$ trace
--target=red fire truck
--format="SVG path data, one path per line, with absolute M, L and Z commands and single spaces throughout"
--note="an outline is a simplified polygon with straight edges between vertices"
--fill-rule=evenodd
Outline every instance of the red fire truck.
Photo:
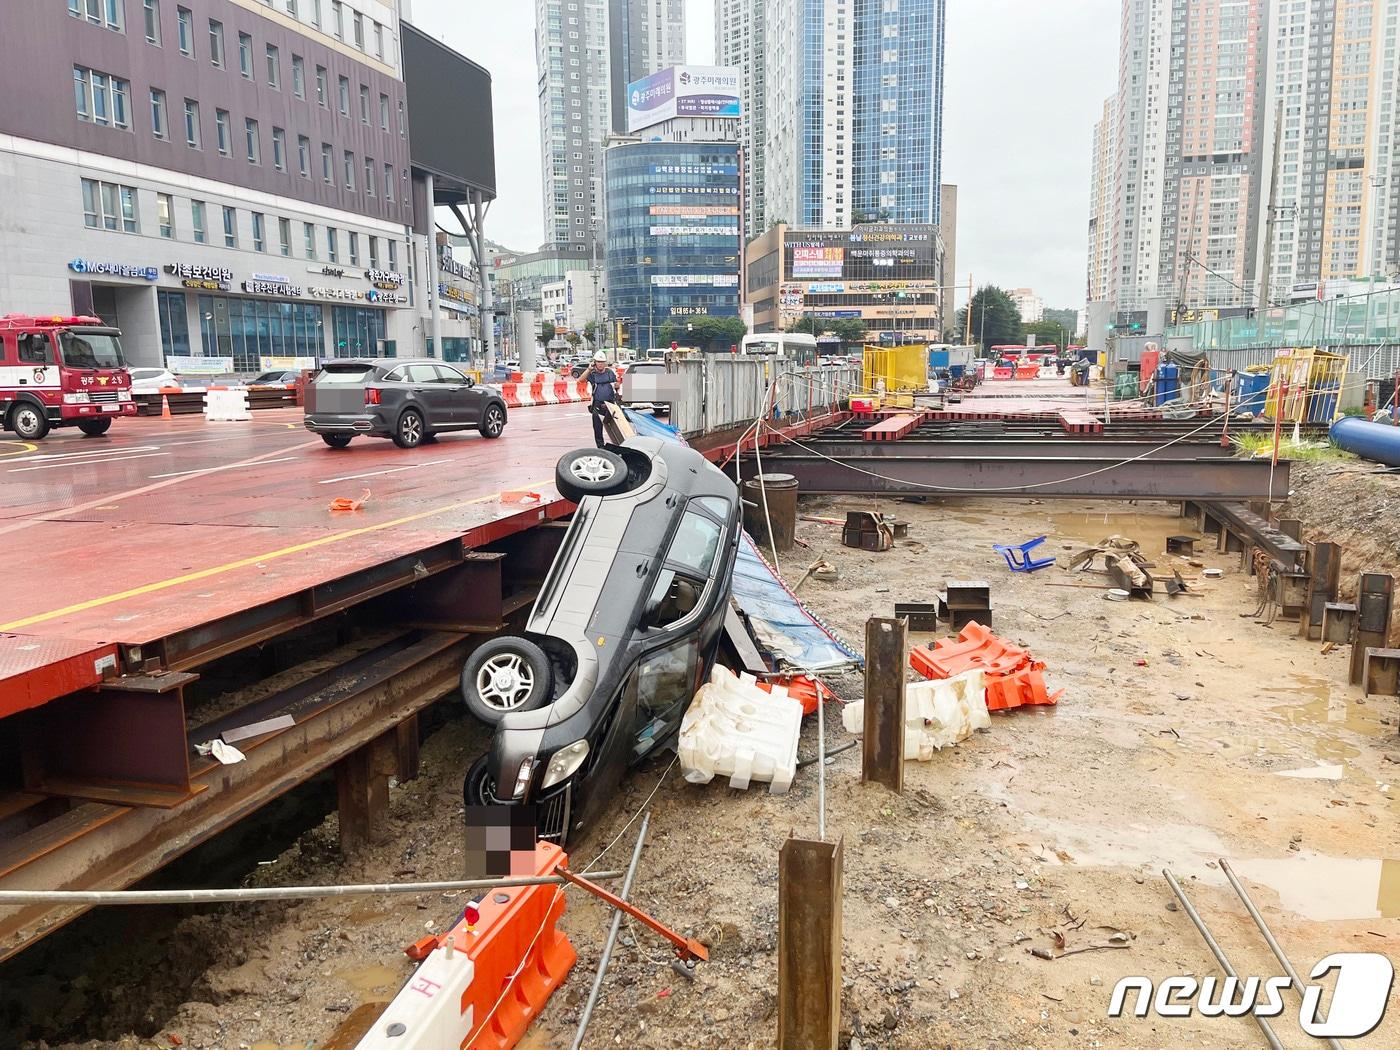
M 77 425 L 86 436 L 100 436 L 108 430 L 115 415 L 135 415 L 137 410 L 130 391 L 130 378 L 120 348 L 120 331 L 91 316 L 43 317 L 13 314 L 0 317 L 0 425 L 25 440 L 40 440 L 52 427 Z

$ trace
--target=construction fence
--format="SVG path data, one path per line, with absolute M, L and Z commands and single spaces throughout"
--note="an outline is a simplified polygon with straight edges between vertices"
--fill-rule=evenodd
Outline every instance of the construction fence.
M 748 425 L 762 415 L 803 416 L 834 410 L 862 389 L 863 377 L 861 367 L 800 366 L 777 358 L 713 354 L 694 354 L 674 357 L 668 363 L 668 373 L 678 376 L 680 392 L 671 405 L 670 423 L 687 436 L 727 430 Z

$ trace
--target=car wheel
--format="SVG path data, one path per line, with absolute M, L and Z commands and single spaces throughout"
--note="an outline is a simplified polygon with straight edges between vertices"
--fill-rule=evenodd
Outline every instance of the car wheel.
M 92 437 L 103 436 L 111 427 L 111 418 L 81 419 L 78 424 L 79 429 L 85 436 Z
M 426 432 L 423 416 L 416 409 L 407 409 L 401 415 L 395 428 L 393 439 L 397 446 L 407 449 L 414 448 L 421 444 L 424 439 Z
M 479 429 L 481 434 L 485 437 L 491 439 L 499 438 L 503 432 L 506 421 L 505 410 L 499 403 L 490 403 L 486 408 Z
M 474 716 L 489 725 L 497 725 L 505 715 L 512 712 L 533 710 L 546 705 L 552 693 L 552 674 L 548 655 L 538 646 L 524 638 L 507 636 L 491 640 L 478 647 L 468 658 L 461 673 L 461 694 L 466 705 Z
M 483 754 L 476 759 L 468 770 L 463 783 L 463 800 L 466 807 L 495 805 L 499 803 L 495 796 L 496 783 L 490 774 L 487 754 Z
M 9 426 L 22 440 L 40 440 L 47 434 L 50 428 L 47 418 L 43 411 L 32 404 L 25 402 L 16 405 L 10 412 Z
M 348 447 L 352 441 L 352 437 L 348 435 L 332 434 L 321 434 L 323 440 L 331 449 L 344 449 Z
M 625 460 L 618 454 L 605 449 L 579 449 L 567 454 L 559 460 L 556 469 L 556 488 L 563 497 L 576 503 L 585 495 L 603 496 L 623 491 L 628 483 L 629 469 Z

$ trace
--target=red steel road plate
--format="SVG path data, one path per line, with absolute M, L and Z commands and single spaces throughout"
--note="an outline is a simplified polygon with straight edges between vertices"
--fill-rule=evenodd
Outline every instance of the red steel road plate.
M 0 717 L 38 706 L 69 693 L 94 686 L 102 680 L 104 668 L 116 666 L 116 646 L 58 637 L 45 638 L 11 634 L 0 634 Z

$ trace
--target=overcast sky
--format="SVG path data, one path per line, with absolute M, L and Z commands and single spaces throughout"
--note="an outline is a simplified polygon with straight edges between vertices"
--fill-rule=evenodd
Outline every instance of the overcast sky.
M 956 279 L 1035 289 L 1052 308 L 1083 307 L 1091 133 L 1104 99 L 1116 86 L 1120 4 L 1115 0 L 948 0 L 944 118 L 944 180 L 960 185 Z M 412 0 L 415 24 L 490 70 L 493 78 L 498 197 L 491 209 L 486 232 L 494 240 L 520 252 L 537 249 L 543 237 L 537 85 L 533 34 L 534 4 L 525 0 Z M 713 60 L 713 0 L 687 0 L 688 61 L 702 65 Z

